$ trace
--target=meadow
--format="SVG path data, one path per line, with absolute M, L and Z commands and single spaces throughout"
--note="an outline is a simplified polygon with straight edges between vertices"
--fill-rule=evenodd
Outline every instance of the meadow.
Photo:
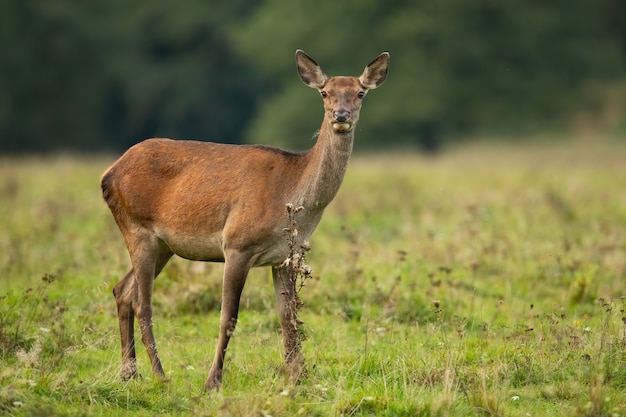
M 313 236 L 308 261 L 314 275 L 300 291 L 307 372 L 296 385 L 281 374 L 282 342 L 269 269 L 252 270 L 243 293 L 239 324 L 229 346 L 222 391 L 205 394 L 201 390 L 213 356 L 218 330 L 222 265 L 174 259 L 155 282 L 155 334 L 168 381 L 154 380 L 143 345 L 137 351 L 141 379 L 120 382 L 120 342 L 112 288 L 130 266 L 121 235 L 100 196 L 99 176 L 115 158 L 72 155 L 0 160 L 0 415 L 21 416 L 481 416 L 626 416 L 626 145 L 610 141 L 582 140 L 510 145 L 480 143 L 452 149 L 432 158 L 408 152 L 394 155 L 354 155 L 344 183 Z

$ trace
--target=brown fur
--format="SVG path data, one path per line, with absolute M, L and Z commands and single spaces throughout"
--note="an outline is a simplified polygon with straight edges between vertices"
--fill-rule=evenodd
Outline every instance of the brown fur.
M 324 98 L 324 117 L 315 146 L 308 152 L 294 153 L 266 146 L 247 146 L 164 139 L 150 139 L 133 146 L 103 174 L 101 181 L 103 195 L 123 235 L 131 258 L 132 268 L 114 289 L 118 310 L 122 349 L 122 378 L 136 376 L 134 317 L 138 318 L 143 342 L 150 358 L 153 371 L 157 376 L 164 376 L 152 331 L 152 288 L 154 280 L 173 254 L 192 260 L 224 262 L 222 305 L 218 345 L 205 388 L 220 388 L 223 364 L 227 345 L 236 324 L 241 294 L 249 268 L 257 266 L 272 266 L 278 308 L 285 339 L 285 357 L 288 362 L 299 356 L 300 352 L 293 352 L 293 332 L 287 330 L 295 313 L 286 308 L 289 284 L 286 274 L 276 267 L 286 259 L 288 248 L 283 229 L 287 226 L 285 205 L 303 206 L 297 217 L 300 243 L 309 238 L 320 220 L 324 209 L 334 197 L 342 181 L 351 151 L 363 95 L 370 89 L 378 87 L 386 78 L 389 56 L 386 52 L 368 65 L 361 77 L 327 77 L 313 60 L 299 50 L 295 53 L 298 73 L 305 84 L 318 89 Z

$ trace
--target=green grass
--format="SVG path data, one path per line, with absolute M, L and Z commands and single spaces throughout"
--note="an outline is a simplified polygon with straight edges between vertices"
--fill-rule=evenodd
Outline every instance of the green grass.
M 292 385 L 281 375 L 282 343 L 269 271 L 260 268 L 250 274 L 242 300 L 241 317 L 227 355 L 223 391 L 206 395 L 200 391 L 211 363 L 218 331 L 221 265 L 173 260 L 155 283 L 155 334 L 169 382 L 154 380 L 144 349 L 138 345 L 139 368 L 143 379 L 119 382 L 120 352 L 115 303 L 110 290 L 130 266 L 122 239 L 99 193 L 99 175 L 114 158 L 55 157 L 0 160 L 0 414 L 20 416 L 151 416 L 155 415 L 286 416 L 621 416 L 626 411 L 626 146 L 590 141 L 526 146 L 478 144 L 429 159 L 415 155 L 357 156 L 352 159 L 344 185 L 312 238 L 308 260 L 314 276 L 301 291 L 307 373 L 299 385 Z

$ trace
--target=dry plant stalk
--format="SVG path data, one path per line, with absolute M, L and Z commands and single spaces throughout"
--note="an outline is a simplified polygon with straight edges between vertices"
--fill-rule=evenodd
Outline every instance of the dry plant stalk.
M 287 234 L 288 246 L 289 250 L 288 255 L 284 262 L 279 266 L 287 275 L 289 279 L 284 284 L 288 288 L 283 288 L 283 294 L 287 294 L 287 307 L 290 311 L 293 339 L 293 346 L 285 352 L 285 362 L 286 366 L 285 370 L 292 381 L 297 382 L 305 370 L 304 358 L 301 353 L 302 342 L 307 338 L 302 328 L 303 322 L 298 319 L 298 313 L 303 304 L 298 294 L 305 285 L 305 281 L 312 278 L 311 274 L 312 270 L 310 266 L 306 263 L 306 253 L 310 251 L 310 247 L 308 241 L 298 239 L 298 231 L 297 227 L 296 214 L 305 208 L 302 206 L 294 207 L 292 203 L 287 203 L 286 209 L 289 222 L 289 226 L 283 230 Z

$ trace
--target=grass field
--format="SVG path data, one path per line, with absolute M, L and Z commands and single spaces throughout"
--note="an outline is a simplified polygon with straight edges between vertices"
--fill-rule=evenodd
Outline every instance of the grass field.
M 120 353 L 116 309 L 111 289 L 130 266 L 122 239 L 99 193 L 99 175 L 113 159 L 70 156 L 0 160 L 0 416 L 152 416 L 156 415 L 237 416 L 626 416 L 626 146 L 601 141 L 515 146 L 477 144 L 428 159 L 413 154 L 353 157 L 343 186 L 312 238 L 308 260 L 314 276 L 301 291 L 307 373 L 298 385 L 292 385 L 278 372 L 282 359 L 282 343 L 269 270 L 253 270 L 244 291 L 239 324 L 229 347 L 222 392 L 207 394 L 200 392 L 213 356 L 218 330 L 222 265 L 173 260 L 155 283 L 155 332 L 168 382 L 153 379 L 143 345 L 137 346 L 141 380 L 119 382 Z

